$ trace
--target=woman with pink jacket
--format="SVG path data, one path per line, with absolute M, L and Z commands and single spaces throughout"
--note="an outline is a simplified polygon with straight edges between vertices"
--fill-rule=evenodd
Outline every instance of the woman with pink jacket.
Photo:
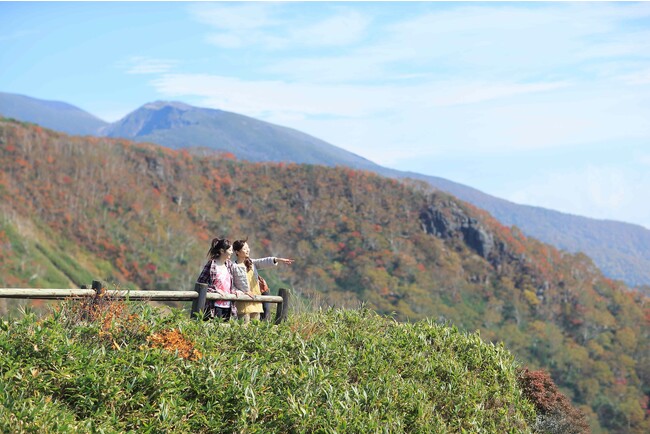
M 211 247 L 208 252 L 208 258 L 209 258 L 196 282 L 208 284 L 208 292 L 214 292 L 224 294 L 234 294 L 233 275 L 232 271 L 234 267 L 232 261 L 229 259 L 233 252 L 233 249 L 229 240 L 225 239 L 214 238 L 211 243 Z M 236 307 L 233 302 L 225 300 L 217 300 L 208 302 L 204 319 L 217 318 L 227 321 L 232 317 L 237 317 Z

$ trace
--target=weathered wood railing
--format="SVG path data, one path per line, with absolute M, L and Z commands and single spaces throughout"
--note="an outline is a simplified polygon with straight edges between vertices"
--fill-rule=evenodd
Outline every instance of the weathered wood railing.
M 111 290 L 105 289 L 100 281 L 92 281 L 92 289 L 45 289 L 23 288 L 0 288 L 0 298 L 60 300 L 81 297 L 95 297 L 103 294 L 107 298 L 152 301 L 193 301 L 191 315 L 194 319 L 202 317 L 206 302 L 210 300 L 216 300 L 268 302 L 277 304 L 275 323 L 279 323 L 286 320 L 289 306 L 289 290 L 280 287 L 278 296 L 254 296 L 211 293 L 207 292 L 207 284 L 196 283 L 194 291 L 166 291 L 144 290 Z

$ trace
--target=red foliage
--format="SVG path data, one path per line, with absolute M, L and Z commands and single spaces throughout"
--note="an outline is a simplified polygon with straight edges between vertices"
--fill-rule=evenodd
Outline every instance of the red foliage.
M 559 390 L 547 372 L 543 370 L 533 371 L 525 368 L 518 371 L 518 382 L 523 391 L 524 395 L 535 405 L 538 414 L 556 419 L 555 425 L 560 425 L 565 427 L 563 431 L 568 434 L 573 433 L 577 434 L 590 432 L 590 428 L 585 416 L 581 411 L 571 406 L 569 399 L 563 394 Z
M 188 360 L 195 361 L 202 358 L 202 354 L 194 347 L 194 343 L 183 335 L 180 330 L 175 329 L 173 330 L 164 330 L 151 336 L 147 340 L 152 348 L 161 348 L 165 350 L 176 354 L 180 357 Z

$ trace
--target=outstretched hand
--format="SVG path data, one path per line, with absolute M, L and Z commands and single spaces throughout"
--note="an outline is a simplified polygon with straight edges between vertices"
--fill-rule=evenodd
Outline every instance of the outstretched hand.
M 294 261 L 294 259 L 281 258 L 277 258 L 275 259 L 279 262 L 281 262 L 287 265 L 291 265 Z

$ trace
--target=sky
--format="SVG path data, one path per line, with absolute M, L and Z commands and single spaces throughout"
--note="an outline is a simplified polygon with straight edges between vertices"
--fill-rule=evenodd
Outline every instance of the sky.
M 468 2 L 142 2 L 0 2 L 0 91 L 71 103 L 106 121 L 115 121 L 151 101 L 166 100 L 229 111 L 300 130 L 387 167 L 442 177 L 511 201 L 593 218 L 623 221 L 650 228 L 650 3 L 620 2 Z

